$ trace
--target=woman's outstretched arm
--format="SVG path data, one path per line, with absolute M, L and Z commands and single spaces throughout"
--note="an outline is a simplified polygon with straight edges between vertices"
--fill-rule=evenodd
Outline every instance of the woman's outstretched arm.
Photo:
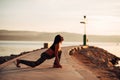
M 59 61 L 58 52 L 59 48 L 60 48 L 59 44 L 56 44 L 55 47 L 55 63 L 58 65 L 60 65 Z

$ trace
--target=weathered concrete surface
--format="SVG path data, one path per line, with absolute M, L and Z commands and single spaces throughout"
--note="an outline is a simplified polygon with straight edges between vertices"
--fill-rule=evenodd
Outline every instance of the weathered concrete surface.
M 63 55 L 62 53 L 61 63 L 63 67 L 64 68 L 52 68 L 53 63 L 54 59 L 48 60 L 44 62 L 44 63 L 34 68 L 31 68 L 22 64 L 21 63 L 21 68 L 17 68 L 14 63 L 15 60 L 18 59 L 33 60 L 37 60 L 42 52 L 46 50 L 44 49 L 40 50 L 31 52 L 29 53 L 12 60 L 9 61 L 1 65 L 0 66 L 0 80 L 98 80 L 95 75 L 91 74 L 93 73 L 85 69 L 80 65 L 79 65 L 70 57 L 68 53 L 69 49 L 73 48 L 71 47 L 64 47 L 63 49 L 62 47 Z M 79 73 L 74 66 L 78 66 L 82 68 L 79 68 Z

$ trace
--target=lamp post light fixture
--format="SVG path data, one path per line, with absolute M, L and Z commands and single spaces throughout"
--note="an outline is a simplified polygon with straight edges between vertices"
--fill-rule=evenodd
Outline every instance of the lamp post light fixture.
M 84 21 L 79 22 L 82 24 L 84 24 L 84 30 L 83 41 L 83 45 L 86 46 L 87 39 L 86 36 L 86 16 L 84 16 Z

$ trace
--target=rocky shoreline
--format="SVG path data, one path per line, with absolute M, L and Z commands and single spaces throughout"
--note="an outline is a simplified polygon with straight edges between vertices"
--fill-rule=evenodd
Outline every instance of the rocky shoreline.
M 0 64 L 2 64 L 10 60 L 20 56 L 24 54 L 28 53 L 30 52 L 23 52 L 17 55 L 13 54 L 12 54 L 9 56 L 1 56 L 0 59 Z
M 2 64 L 6 62 L 15 58 L 23 55 L 34 51 L 41 50 L 39 49 L 35 49 L 37 50 L 30 51 L 22 52 L 19 54 L 18 55 L 12 54 L 9 56 L 0 56 L 0 64 Z M 43 49 L 45 48 L 40 48 Z
M 120 66 L 115 66 L 119 63 L 117 62 L 120 61 L 120 58 L 116 56 L 101 48 L 96 47 L 92 46 L 78 46 L 80 47 L 75 47 L 75 48 L 70 50 L 69 53 L 72 57 L 76 58 L 79 62 L 84 63 L 81 65 L 83 65 L 89 69 L 91 71 L 101 80 L 120 80 Z

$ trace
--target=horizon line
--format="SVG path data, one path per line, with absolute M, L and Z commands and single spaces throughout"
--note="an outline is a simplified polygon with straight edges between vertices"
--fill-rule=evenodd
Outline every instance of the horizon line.
M 50 31 L 52 32 L 45 31 L 41 31 L 29 30 L 16 30 L 8 29 L 10 30 L 6 29 L 0 29 L 0 31 L 23 31 L 32 32 L 36 32 L 41 33 L 39 32 L 43 33 L 41 32 L 46 33 L 69 33 L 76 34 L 83 35 L 83 33 L 78 33 L 73 32 L 61 31 L 57 32 L 53 31 L 55 32 Z M 86 34 L 88 35 L 101 36 L 120 36 L 120 34 L 104 34 L 106 35 L 100 34 Z

